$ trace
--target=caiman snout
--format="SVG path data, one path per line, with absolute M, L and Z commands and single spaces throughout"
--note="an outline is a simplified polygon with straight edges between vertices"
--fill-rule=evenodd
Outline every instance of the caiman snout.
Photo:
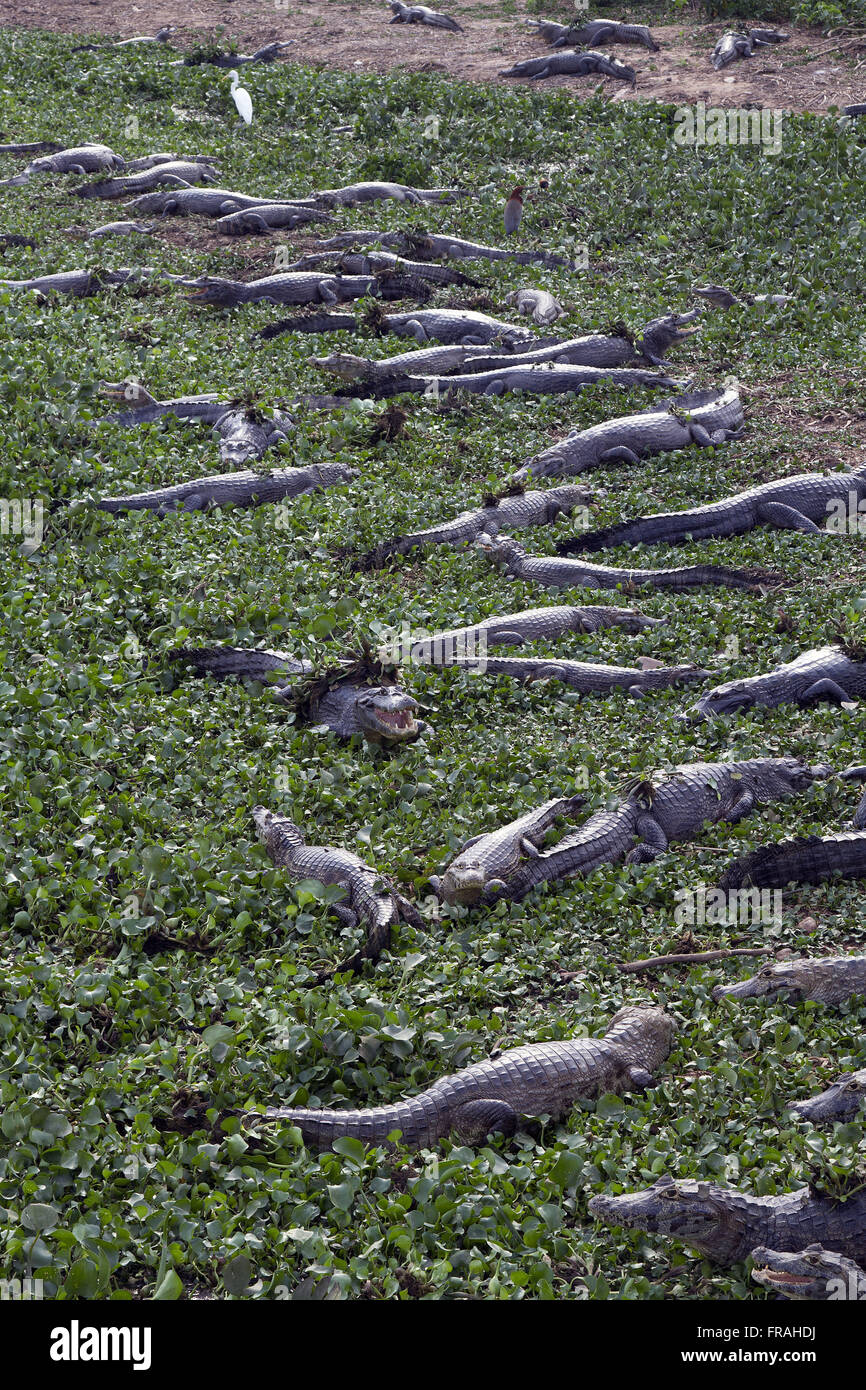
M 456 873 L 450 868 L 442 875 L 439 894 L 444 901 L 452 905 L 473 906 L 480 901 L 486 885 L 486 878 L 483 870 L 465 867 L 461 867 Z
M 414 739 L 421 731 L 415 716 L 418 709 L 417 703 L 414 698 L 398 687 L 383 687 L 360 694 L 356 703 L 358 721 L 365 738 L 371 742 L 400 742 Z

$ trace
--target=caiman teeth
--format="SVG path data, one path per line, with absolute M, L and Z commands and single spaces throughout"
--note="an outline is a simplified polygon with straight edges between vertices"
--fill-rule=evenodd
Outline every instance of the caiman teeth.
M 405 710 L 397 711 L 380 711 L 378 715 L 380 722 L 393 729 L 402 730 L 413 728 L 415 722 L 411 711 Z

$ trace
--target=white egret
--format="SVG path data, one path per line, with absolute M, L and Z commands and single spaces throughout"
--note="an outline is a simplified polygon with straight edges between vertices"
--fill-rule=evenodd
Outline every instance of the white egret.
M 232 79 L 231 94 L 236 107 L 243 122 L 248 125 L 252 123 L 253 110 L 251 97 L 247 90 L 239 86 L 239 73 L 235 70 L 231 70 L 228 76 Z

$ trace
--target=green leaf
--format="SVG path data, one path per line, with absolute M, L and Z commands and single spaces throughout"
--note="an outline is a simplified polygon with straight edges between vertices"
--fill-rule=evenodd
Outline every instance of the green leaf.
M 181 1280 L 173 1269 L 168 1269 L 152 1297 L 153 1301 L 173 1301 L 179 1299 L 183 1292 L 183 1285 Z

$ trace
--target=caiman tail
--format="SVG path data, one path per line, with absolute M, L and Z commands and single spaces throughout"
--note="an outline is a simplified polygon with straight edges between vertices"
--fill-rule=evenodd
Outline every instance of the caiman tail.
M 337 1138 L 350 1137 L 371 1145 L 384 1143 L 395 1131 L 400 1131 L 403 1143 L 412 1148 L 434 1143 L 441 1132 L 440 1108 L 434 1095 L 428 1092 L 409 1100 L 390 1105 L 361 1110 L 309 1109 L 290 1107 L 268 1108 L 263 1115 L 249 1114 L 243 1119 L 246 1126 L 265 1121 L 297 1126 L 306 1144 L 317 1149 L 328 1149 Z
M 845 833 L 825 838 L 814 836 L 784 841 L 775 845 L 764 846 L 732 863 L 718 882 L 721 889 L 730 889 L 748 886 L 774 888 L 781 888 L 792 882 L 819 884 L 836 876 L 845 879 L 866 877 L 866 831 Z
M 677 590 L 712 585 L 757 592 L 766 587 L 778 587 L 786 581 L 781 573 L 747 569 L 740 569 L 711 565 L 696 565 L 669 569 L 622 571 L 628 582 L 636 586 L 646 584 L 656 587 Z

